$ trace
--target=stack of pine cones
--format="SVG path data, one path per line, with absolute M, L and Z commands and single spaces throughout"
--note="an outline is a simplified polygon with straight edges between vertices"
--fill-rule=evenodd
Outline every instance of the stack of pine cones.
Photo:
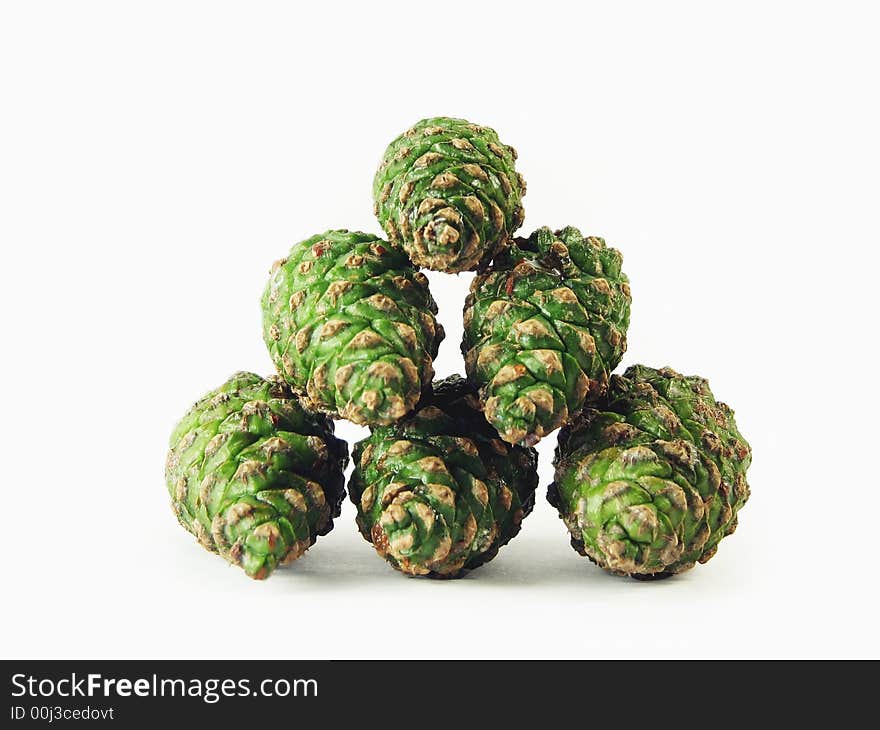
M 389 145 L 374 180 L 375 213 L 388 238 L 334 229 L 296 244 L 274 267 L 262 299 L 264 338 L 279 374 L 268 378 L 241 372 L 197 402 L 174 430 L 165 471 L 177 519 L 204 545 L 259 579 L 298 557 L 331 528 L 343 500 L 348 446 L 333 435 L 332 417 L 370 426 L 371 436 L 356 444 L 349 488 L 361 533 L 392 566 L 408 574 L 453 578 L 492 559 L 520 530 L 521 521 L 532 510 L 538 479 L 535 443 L 561 426 L 549 499 L 569 529 L 574 548 L 608 571 L 645 579 L 669 576 L 711 558 L 721 538 L 733 531 L 749 492 L 745 476 L 751 453 L 727 406 L 715 400 L 705 379 L 638 365 L 612 376 L 624 353 L 632 299 L 620 252 L 574 228 L 536 230 L 527 238 L 512 237 L 523 221 L 524 180 L 515 167 L 516 153 L 489 128 L 458 119 L 434 118 L 419 122 Z M 446 272 L 477 271 L 464 307 L 465 374 L 433 383 L 433 362 L 444 334 L 426 278 L 417 267 Z

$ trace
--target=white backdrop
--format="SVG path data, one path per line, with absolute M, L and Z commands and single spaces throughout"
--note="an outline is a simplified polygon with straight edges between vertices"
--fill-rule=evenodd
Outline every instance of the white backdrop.
M 0 12 L 0 226 L 4 355 L 3 572 L 0 643 L 6 657 L 557 657 L 880 656 L 877 623 L 877 352 L 878 176 L 877 12 L 868 3 L 537 3 L 4 3 Z M 430 114 L 458 116 L 492 126 L 520 152 L 518 166 L 528 182 L 525 229 L 572 224 L 622 250 L 635 297 L 625 365 L 641 362 L 707 376 L 753 446 L 752 498 L 713 561 L 673 580 L 646 584 L 605 575 L 570 549 L 565 529 L 545 500 L 555 435 L 542 441 L 540 497 L 521 534 L 490 564 L 455 582 L 407 579 L 384 564 L 358 535 L 348 500 L 335 529 L 297 563 L 259 584 L 200 548 L 172 517 L 162 474 L 168 434 L 192 401 L 240 368 L 268 374 L 272 367 L 261 340 L 259 298 L 271 263 L 300 239 L 335 226 L 380 232 L 371 210 L 371 177 L 387 142 L 413 122 Z M 460 309 L 471 277 L 429 276 L 448 335 L 437 364 L 439 376 L 462 371 Z M 343 422 L 337 432 L 352 442 L 366 432 Z

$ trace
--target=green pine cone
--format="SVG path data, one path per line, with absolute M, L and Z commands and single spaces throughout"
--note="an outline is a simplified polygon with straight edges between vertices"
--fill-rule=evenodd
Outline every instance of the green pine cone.
M 462 345 L 468 377 L 478 386 L 486 417 L 508 443 L 532 445 L 569 420 L 590 398 L 603 394 L 611 371 L 618 365 L 626 349 L 626 333 L 629 322 L 631 298 L 627 276 L 621 272 L 622 255 L 599 238 L 585 237 L 573 226 L 554 233 L 545 227 L 534 232 L 528 239 L 517 238 L 513 245 L 496 258 L 488 270 L 474 278 L 464 309 L 464 335 Z
M 330 531 L 344 496 L 344 469 L 349 457 L 346 443 L 333 436 L 333 424 L 326 417 L 305 411 L 279 377 L 265 378 L 241 371 L 194 404 L 172 432 L 166 466 L 166 482 L 178 520 L 203 546 L 242 567 L 251 578 L 264 579 L 279 565 L 294 561 L 314 543 L 317 537 Z
M 515 168 L 516 151 L 503 144 L 494 130 L 459 119 L 439 117 L 421 120 L 389 145 L 374 179 L 373 190 L 376 214 L 390 241 L 401 243 L 415 264 L 435 270 L 453 273 L 474 269 L 489 261 L 493 255 L 522 224 L 524 216 L 521 200 L 525 192 L 525 183 Z
M 548 500 L 557 508 L 571 534 L 572 546 L 602 567 L 619 574 L 646 579 L 666 577 L 706 562 L 713 556 L 721 539 L 736 530 L 737 514 L 750 495 L 746 475 L 752 452 L 737 428 L 731 408 L 715 400 L 706 380 L 695 376 L 685 377 L 668 368 L 658 370 L 639 365 L 629 368 L 623 376 L 613 376 L 601 410 L 586 409 L 576 422 L 560 432 L 555 461 L 555 481 L 548 490 Z
M 403 250 L 370 234 L 337 230 L 312 237 L 292 247 L 287 257 L 275 263 L 262 299 L 263 336 L 278 371 L 312 409 L 361 424 L 390 424 L 401 418 L 413 408 L 433 378 L 433 362 L 445 333 L 435 318 L 437 307 L 431 296 L 426 277 L 412 267 Z
M 474 389 L 462 378 L 457 375 L 437 383 L 432 394 L 426 395 L 416 411 L 398 424 L 371 429 L 371 435 L 354 446 L 355 468 L 349 483 L 350 497 L 358 509 L 357 523 L 362 534 L 391 565 L 406 574 L 453 578 L 492 559 L 502 547 L 519 532 L 522 519 L 532 510 L 537 482 L 537 454 L 533 449 L 506 445 L 481 415 Z

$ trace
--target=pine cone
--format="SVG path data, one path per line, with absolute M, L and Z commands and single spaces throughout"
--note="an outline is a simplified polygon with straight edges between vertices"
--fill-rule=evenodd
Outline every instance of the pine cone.
M 264 338 L 277 369 L 310 408 L 362 424 L 389 424 L 401 418 L 415 406 L 423 389 L 429 387 L 433 374 L 433 360 L 445 333 L 435 318 L 438 309 L 430 294 L 426 277 L 412 267 L 402 249 L 369 234 L 336 230 L 317 235 L 293 246 L 286 258 L 275 263 L 262 300 Z
M 479 412 L 474 389 L 462 378 L 455 376 L 439 382 L 414 413 L 394 426 L 373 428 L 370 436 L 354 446 L 355 468 L 349 483 L 350 497 L 358 509 L 357 523 L 362 534 L 392 566 L 406 574 L 453 578 L 492 559 L 502 547 L 519 532 L 522 519 L 532 510 L 537 482 L 537 455 L 534 449 L 505 445 Z
M 421 120 L 389 145 L 375 177 L 373 189 L 376 216 L 391 241 L 400 242 L 416 265 L 452 273 L 476 268 L 487 261 L 522 224 L 524 216 L 521 199 L 525 192 L 525 183 L 515 169 L 516 152 L 512 147 L 502 144 L 494 130 L 458 119 L 442 117 Z
M 598 396 L 605 390 L 611 370 L 618 365 L 625 351 L 631 299 L 628 280 L 621 270 L 622 256 L 617 250 L 606 247 L 603 238 L 585 237 L 572 226 L 554 233 L 545 227 L 534 232 L 528 239 L 520 238 L 494 261 L 490 269 L 474 278 L 464 309 L 464 336 L 462 344 L 468 377 L 479 387 L 486 417 L 508 443 L 532 445 L 576 415 L 590 396 Z
M 730 407 L 716 401 L 704 378 L 683 376 L 668 368 L 657 370 L 640 365 L 629 368 L 623 376 L 613 376 L 602 410 L 586 409 L 578 421 L 560 432 L 555 461 L 555 481 L 548 490 L 548 499 L 558 510 L 571 534 L 573 547 L 602 567 L 616 573 L 646 579 L 666 577 L 711 559 L 721 539 L 736 530 L 737 514 L 750 495 L 745 475 L 751 460 L 751 449 L 738 430 Z
M 304 411 L 280 377 L 265 379 L 251 373 L 239 372 L 193 405 L 174 430 L 166 465 L 166 482 L 178 520 L 203 546 L 242 567 L 251 578 L 265 579 L 278 565 L 294 561 L 314 543 L 317 537 L 330 531 L 344 496 L 344 469 L 349 457 L 346 443 L 333 436 L 333 424 L 327 418 Z

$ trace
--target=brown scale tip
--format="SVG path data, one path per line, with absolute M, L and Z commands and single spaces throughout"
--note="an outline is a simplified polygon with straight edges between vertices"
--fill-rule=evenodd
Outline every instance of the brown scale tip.
M 318 258 L 322 256 L 329 250 L 330 246 L 330 241 L 323 240 L 316 243 L 312 246 L 312 252 L 315 257 Z

